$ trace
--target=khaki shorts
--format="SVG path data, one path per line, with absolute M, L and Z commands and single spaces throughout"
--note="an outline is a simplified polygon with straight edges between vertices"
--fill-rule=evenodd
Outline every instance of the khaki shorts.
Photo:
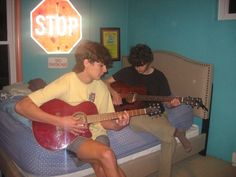
M 68 153 L 72 158 L 75 162 L 77 166 L 81 166 L 85 164 L 87 163 L 83 161 L 82 161 L 78 158 L 76 156 L 76 151 L 79 147 L 84 141 L 88 140 L 88 138 L 80 136 L 74 140 L 66 149 L 67 149 Z M 100 142 L 108 146 L 110 146 L 110 142 L 108 137 L 106 135 L 103 135 L 99 136 L 94 140 Z
M 80 136 L 74 140 L 66 149 L 69 151 L 76 153 L 76 151 L 83 142 L 91 138 L 87 138 L 85 137 Z M 108 137 L 106 135 L 103 135 L 99 136 L 94 140 L 100 142 L 108 146 L 110 146 L 110 142 Z

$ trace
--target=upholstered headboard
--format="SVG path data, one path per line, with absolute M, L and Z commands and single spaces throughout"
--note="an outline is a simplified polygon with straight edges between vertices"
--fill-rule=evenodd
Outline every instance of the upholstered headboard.
M 212 85 L 213 65 L 192 60 L 174 53 L 165 51 L 154 51 L 154 60 L 152 64 L 154 67 L 162 71 L 166 76 L 169 82 L 173 95 L 177 96 L 181 96 L 185 97 L 186 96 L 196 97 L 202 98 L 203 103 L 207 108 L 210 112 Z M 200 108 L 194 108 L 194 114 L 199 117 L 205 119 L 209 119 L 209 113 Z M 122 66 L 125 67 L 129 65 L 127 57 L 122 57 Z

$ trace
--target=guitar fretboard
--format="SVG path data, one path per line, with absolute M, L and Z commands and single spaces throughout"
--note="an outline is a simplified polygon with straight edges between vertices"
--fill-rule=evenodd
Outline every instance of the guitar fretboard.
M 92 123 L 108 120 L 118 119 L 118 116 L 124 112 L 113 112 L 111 113 L 107 113 L 95 115 L 88 115 L 87 118 L 87 123 Z M 128 113 L 130 117 L 141 115 L 147 114 L 147 110 L 145 109 L 136 109 L 134 110 L 128 110 L 127 113 Z
M 164 102 L 168 102 L 174 99 L 175 98 L 179 99 L 180 102 L 183 102 L 183 97 L 179 97 L 167 96 L 159 96 L 143 95 L 136 95 L 136 100 L 139 101 L 157 101 Z

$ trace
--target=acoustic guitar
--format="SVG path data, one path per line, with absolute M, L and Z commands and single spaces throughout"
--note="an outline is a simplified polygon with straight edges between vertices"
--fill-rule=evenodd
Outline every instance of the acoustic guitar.
M 94 103 L 87 101 L 75 106 L 72 106 L 58 99 L 54 99 L 47 102 L 40 106 L 41 109 L 50 114 L 56 115 L 60 117 L 72 115 L 77 119 L 79 119 L 89 124 L 102 121 L 109 120 L 118 119 L 118 115 L 122 112 L 118 112 L 98 114 L 97 108 Z M 32 127 L 35 138 L 40 145 L 45 148 L 51 150 L 57 150 L 66 148 L 69 144 L 79 136 L 83 136 L 91 139 L 92 134 L 89 129 L 89 128 L 85 130 L 85 133 L 77 135 L 75 135 L 56 126 L 50 124 L 34 121 L 32 121 Z M 130 117 L 147 114 L 150 115 L 161 115 L 159 103 L 146 108 L 141 109 L 129 110 L 127 111 Z
M 115 107 L 118 110 L 123 110 L 130 107 L 135 108 L 136 106 L 140 107 L 141 104 L 142 106 L 142 101 L 163 102 L 168 102 L 174 99 L 175 98 L 179 100 L 180 102 L 193 107 L 197 107 L 197 108 L 201 107 L 203 110 L 208 111 L 208 110 L 204 104 L 203 103 L 201 98 L 197 97 L 193 97 L 187 96 L 188 97 L 174 96 L 162 96 L 146 95 L 146 90 L 144 86 L 130 86 L 126 84 L 120 82 L 116 82 L 112 84 L 111 83 L 111 87 L 119 93 L 120 93 L 121 97 L 129 104 L 122 105 Z

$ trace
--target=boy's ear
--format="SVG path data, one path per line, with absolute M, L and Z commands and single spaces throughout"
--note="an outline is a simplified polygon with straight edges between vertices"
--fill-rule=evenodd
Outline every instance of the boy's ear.
M 84 59 L 83 63 L 85 67 L 89 64 L 90 64 L 89 60 L 88 59 Z

